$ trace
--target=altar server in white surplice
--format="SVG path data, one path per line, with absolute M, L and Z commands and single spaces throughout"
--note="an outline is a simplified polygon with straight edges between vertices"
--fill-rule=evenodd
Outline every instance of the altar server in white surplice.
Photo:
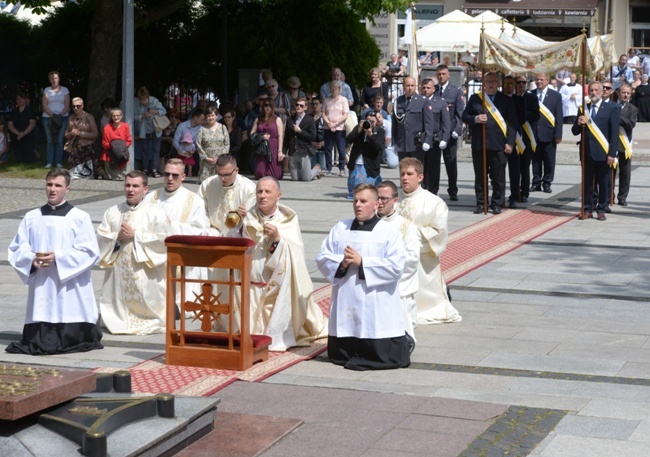
M 208 220 L 205 213 L 205 207 L 203 199 L 193 192 L 182 186 L 185 179 L 185 165 L 179 158 L 172 158 L 166 162 L 163 174 L 165 188 L 147 194 L 144 200 L 157 205 L 164 210 L 171 222 L 171 234 L 176 235 L 201 236 L 207 234 Z M 201 283 L 186 283 L 185 300 L 193 301 L 195 297 L 201 294 Z M 187 279 L 207 279 L 207 269 L 198 267 L 187 267 L 186 272 Z M 177 303 L 180 303 L 180 289 L 177 293 Z
M 91 278 L 91 268 L 98 260 L 99 250 L 90 216 L 67 202 L 66 198 L 69 191 L 70 177 L 68 170 L 55 168 L 49 171 L 46 177 L 46 188 L 47 204 L 26 214 L 20 225 L 17 233 L 8 248 L 8 260 L 28 289 L 26 317 L 21 341 L 13 342 L 6 348 L 6 352 L 40 355 L 88 351 L 101 348 L 102 332 L 97 324 L 98 314 Z
M 376 214 L 379 204 L 377 188 L 372 185 L 364 183 L 355 187 L 353 203 L 355 218 L 338 222 L 323 243 L 316 262 L 323 276 L 333 284 L 328 343 L 328 356 L 333 363 L 352 370 L 368 370 L 404 368 L 410 365 L 410 343 L 405 330 L 404 313 L 400 297 L 399 279 L 403 273 L 406 256 L 406 252 L 400 231 L 393 225 L 380 219 Z
M 380 218 L 394 226 L 400 231 L 406 250 L 406 259 L 403 273 L 399 283 L 401 299 L 405 315 L 405 332 L 415 340 L 414 329 L 417 325 L 417 309 L 415 295 L 419 286 L 418 273 L 420 257 L 420 244 L 416 227 L 411 221 L 399 215 L 397 211 L 398 195 L 398 188 L 392 181 L 383 181 L 377 185 L 380 204 L 377 213 Z
M 249 179 L 238 174 L 239 170 L 234 156 L 230 154 L 224 154 L 218 157 L 216 164 L 217 175 L 209 178 L 202 183 L 198 195 L 203 198 L 205 203 L 205 210 L 209 219 L 208 235 L 217 236 L 240 237 L 241 222 L 250 208 L 255 205 L 255 183 Z
M 417 159 L 408 158 L 401 160 L 399 165 L 401 186 L 398 213 L 415 224 L 420 242 L 420 267 L 418 272 L 419 288 L 415 296 L 417 307 L 418 324 L 426 324 L 460 322 L 462 318 L 451 303 L 440 265 L 440 256 L 446 248 L 448 234 L 447 223 L 448 209 L 443 200 L 422 188 L 420 184 L 423 178 L 423 166 Z
M 143 200 L 148 188 L 147 176 L 142 171 L 134 170 L 127 174 L 124 185 L 126 198 L 126 202 L 110 208 L 105 212 L 97 233 L 100 249 L 100 267 L 106 269 L 100 302 L 100 312 L 103 323 L 112 334 L 147 334 L 165 332 L 166 265 L 167 255 L 164 239 L 171 234 L 171 224 L 165 212 L 158 206 Z
M 279 182 L 273 177 L 263 177 L 258 182 L 256 188 L 256 204 L 248 213 L 244 221 L 242 234 L 255 242 L 251 275 L 250 311 L 251 319 L 251 333 L 268 335 L 273 339 L 269 350 L 283 351 L 290 347 L 310 345 L 317 338 L 326 337 L 327 321 L 318 305 L 312 300 L 313 285 L 306 266 L 303 243 L 297 214 L 290 208 L 278 203 L 281 195 Z

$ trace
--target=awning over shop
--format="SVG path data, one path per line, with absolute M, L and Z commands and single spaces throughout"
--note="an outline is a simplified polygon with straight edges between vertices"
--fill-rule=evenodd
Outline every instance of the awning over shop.
M 560 17 L 564 16 L 575 17 L 590 17 L 595 15 L 597 0 L 517 0 L 487 1 L 475 0 L 466 2 L 463 6 L 463 12 L 471 16 L 475 16 L 488 11 L 492 11 L 502 16 L 522 16 L 545 17 Z

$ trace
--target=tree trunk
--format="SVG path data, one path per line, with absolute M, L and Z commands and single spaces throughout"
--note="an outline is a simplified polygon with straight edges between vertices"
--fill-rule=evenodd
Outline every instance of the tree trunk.
M 85 103 L 86 110 L 98 119 L 103 115 L 100 105 L 105 98 L 110 97 L 119 102 L 116 96 L 122 45 L 122 25 L 123 21 L 122 12 L 123 0 L 96 0 L 94 16 L 92 21 L 90 67 L 88 82 L 88 91 Z

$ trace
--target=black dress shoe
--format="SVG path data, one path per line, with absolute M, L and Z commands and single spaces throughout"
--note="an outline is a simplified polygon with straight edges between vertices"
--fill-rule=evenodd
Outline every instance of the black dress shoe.
M 619 204 L 621 206 L 628 206 L 628 205 L 625 199 L 619 199 L 618 205 Z
M 552 193 L 551 187 L 550 186 L 546 186 L 543 188 L 543 192 L 546 193 Z
M 593 215 L 593 213 L 588 211 L 585 211 L 584 215 L 585 216 L 581 218 L 582 220 L 591 219 Z
M 508 208 L 515 209 L 519 208 L 518 207 L 517 202 L 513 200 L 510 200 L 508 206 Z
M 483 205 L 477 205 L 474 211 L 474 214 L 482 214 L 484 213 L 484 209 Z
M 607 205 L 605 209 L 605 212 L 608 213 L 612 213 L 612 211 L 609 205 Z
M 528 196 L 522 196 L 520 200 L 520 202 L 525 203 L 529 202 L 528 201 Z
M 450 201 L 458 201 L 458 196 L 454 194 L 449 194 Z
M 490 208 L 493 214 L 497 215 L 502 213 L 502 211 L 501 206 L 497 205 L 491 205 Z
M 540 185 L 535 185 L 531 187 L 530 191 L 533 192 L 538 192 L 542 190 Z

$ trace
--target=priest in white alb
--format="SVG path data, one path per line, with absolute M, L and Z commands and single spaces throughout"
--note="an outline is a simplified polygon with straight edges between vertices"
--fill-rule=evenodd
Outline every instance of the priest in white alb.
M 460 322 L 462 318 L 451 303 L 442 273 L 440 262 L 440 256 L 446 248 L 448 233 L 447 225 L 448 209 L 444 201 L 437 196 L 422 188 L 420 184 L 423 179 L 423 166 L 419 160 L 412 158 L 405 158 L 399 162 L 401 189 L 399 195 L 399 202 L 398 213 L 415 224 L 420 244 L 420 267 L 418 271 L 419 287 L 415 297 L 419 324 L 430 324 Z
M 216 164 L 217 175 L 209 178 L 202 183 L 198 193 L 205 203 L 205 210 L 209 219 L 208 235 L 215 236 L 241 237 L 241 223 L 247 212 L 255 203 L 255 183 L 249 179 L 239 174 L 236 159 L 232 154 L 224 154 L 218 157 Z
M 377 188 L 364 182 L 354 189 L 353 206 L 356 218 L 340 221 L 334 226 L 321 247 L 321 251 L 316 260 L 319 269 L 325 278 L 333 284 L 328 343 L 328 356 L 333 363 L 352 370 L 370 370 L 404 368 L 410 365 L 410 343 L 405 331 L 404 312 L 400 297 L 399 279 L 403 273 L 406 256 L 405 247 L 399 229 L 375 215 L 379 205 Z
M 418 275 L 420 256 L 420 245 L 416 227 L 411 221 L 398 214 L 397 210 L 398 196 L 398 187 L 391 181 L 383 181 L 377 185 L 380 204 L 377 213 L 380 218 L 397 228 L 400 232 L 405 245 L 406 259 L 403 272 L 399 283 L 401 299 L 404 311 L 405 329 L 406 333 L 416 341 L 414 330 L 417 325 L 417 308 L 415 298 L 419 285 Z
M 109 208 L 104 214 L 102 222 L 97 231 L 100 250 L 100 267 L 106 269 L 100 302 L 100 312 L 103 324 L 112 334 L 136 334 L 141 335 L 164 332 L 166 327 L 165 311 L 166 307 L 166 247 L 164 241 L 171 233 L 171 223 L 165 212 L 158 206 L 143 200 L 148 188 L 147 176 L 142 171 L 134 170 L 127 174 L 124 185 L 126 202 Z
M 250 299 L 251 333 L 268 335 L 273 339 L 269 349 L 275 351 L 282 351 L 294 346 L 303 346 L 311 344 L 315 339 L 327 336 L 327 321 L 318 305 L 313 300 L 313 285 L 306 266 L 303 243 L 298 218 L 295 212 L 287 206 L 278 203 L 281 196 L 279 182 L 273 177 L 263 177 L 258 182 L 256 188 L 256 205 L 248 212 L 244 221 L 242 235 L 254 241 Z
M 156 205 L 165 211 L 171 222 L 171 235 L 203 236 L 207 233 L 208 223 L 203 199 L 193 192 L 184 187 L 183 183 L 186 177 L 185 172 L 185 165 L 179 158 L 170 158 L 165 165 L 163 175 L 165 187 L 147 194 L 144 200 Z M 185 300 L 194 301 L 197 296 L 201 295 L 201 283 L 187 282 L 185 289 Z M 186 279 L 207 279 L 207 269 L 198 267 L 186 267 Z M 177 290 L 177 304 L 181 301 L 180 290 Z
M 8 344 L 6 352 L 36 355 L 45 355 L 88 351 L 102 348 L 102 333 L 98 325 L 98 315 L 91 277 L 91 268 L 98 259 L 99 251 L 90 216 L 72 205 L 66 200 L 70 187 L 70 173 L 66 169 L 52 168 L 46 176 L 46 188 L 47 204 L 26 214 L 21 222 L 17 233 L 8 248 L 8 259 L 23 283 L 28 286 L 26 317 L 21 340 Z

